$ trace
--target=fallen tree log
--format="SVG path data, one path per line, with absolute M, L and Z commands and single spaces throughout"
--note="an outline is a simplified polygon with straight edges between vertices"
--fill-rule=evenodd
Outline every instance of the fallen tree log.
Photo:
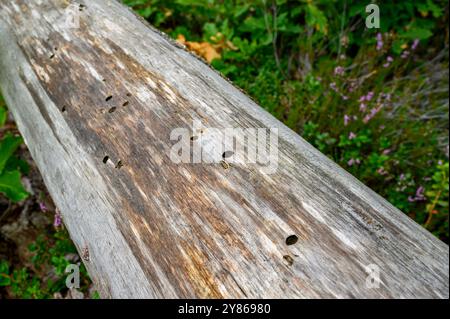
M 76 3 L 60 0 L 0 0 L 0 87 L 17 124 L 92 278 L 104 297 L 141 298 L 337 298 L 351 297 L 372 298 L 448 298 L 449 250 L 447 246 L 314 148 L 270 115 L 203 62 L 151 27 L 120 3 L 106 0 L 93 0 Z M 267 157 L 277 165 L 270 167 L 241 158 L 232 151 L 218 152 L 217 144 L 217 130 L 271 129 L 277 141 L 275 152 Z M 202 151 L 208 161 L 191 163 L 179 158 L 173 150 L 178 138 L 187 139 L 189 145 Z M 256 145 L 252 137 L 236 134 L 233 145 L 247 145 L 247 151 Z M 205 128 L 191 129 L 192 123 L 200 121 Z

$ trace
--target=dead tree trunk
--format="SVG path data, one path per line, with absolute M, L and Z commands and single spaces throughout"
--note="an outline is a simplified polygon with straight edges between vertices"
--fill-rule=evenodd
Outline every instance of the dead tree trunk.
M 307 143 L 302 138 L 275 119 L 207 65 L 148 25 L 117 1 L 91 0 L 73 4 L 63 0 L 0 0 L 0 87 L 70 233 L 103 297 L 148 298 L 226 298 L 359 297 L 368 298 L 427 297 L 448 298 L 449 247 L 439 240 Z M 233 160 L 218 161 L 223 154 L 205 146 L 218 144 L 212 128 L 270 128 L 278 130 L 278 163 L 275 172 L 270 172 L 259 164 L 241 160 L 236 153 Z M 190 128 L 196 119 L 207 128 L 189 132 L 194 147 L 202 146 L 206 156 L 215 159 L 212 163 L 175 163 L 169 155 L 176 141 L 170 139 L 174 128 Z M 236 137 L 236 144 L 245 145 L 244 137 Z M 377 266 L 381 282 L 376 287 Z

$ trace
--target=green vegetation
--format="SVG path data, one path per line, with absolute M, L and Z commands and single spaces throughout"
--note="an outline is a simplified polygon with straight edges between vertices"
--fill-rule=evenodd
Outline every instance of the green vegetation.
M 54 294 L 65 292 L 67 289 L 65 281 L 68 274 L 65 271 L 68 265 L 79 259 L 76 249 L 69 237 L 67 231 L 62 229 L 46 234 L 42 234 L 37 237 L 36 241 L 30 244 L 28 249 L 31 254 L 30 267 L 24 267 L 12 270 L 7 261 L 0 262 L 0 287 L 10 286 L 12 295 L 17 298 L 33 299 L 42 299 L 53 298 Z M 82 292 L 87 292 L 90 282 L 90 280 L 84 265 L 80 262 L 80 287 Z
M 23 141 L 20 136 L 16 136 L 8 132 L 2 136 L 0 134 L 0 193 L 3 193 L 7 197 L 14 202 L 18 202 L 26 198 L 28 195 L 21 182 L 21 173 L 26 174 L 28 173 L 28 164 L 24 161 L 14 156 L 14 154 Z M 0 128 L 5 126 L 7 118 L 7 111 L 1 96 L 0 97 Z

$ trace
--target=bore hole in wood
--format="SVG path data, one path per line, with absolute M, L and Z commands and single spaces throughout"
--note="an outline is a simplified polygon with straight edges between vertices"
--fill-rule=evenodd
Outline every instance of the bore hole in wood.
M 115 107 L 111 107 L 108 112 L 111 113 L 115 112 L 117 108 Z
M 223 161 L 222 159 L 221 164 L 224 169 L 229 169 L 230 167 L 229 163 L 224 160 Z
M 106 164 L 109 159 L 109 156 L 105 156 L 103 159 L 103 163 L 105 163 Z
M 131 97 L 133 95 L 131 93 L 127 93 L 126 96 Z
M 79 11 L 83 11 L 86 7 L 85 5 L 81 4 L 79 6 Z
M 64 105 L 61 109 L 62 112 L 65 112 L 66 110 L 66 106 Z
M 55 54 L 51 54 L 53 55 L 50 55 L 50 59 L 53 59 L 55 56 Z
M 287 263 L 290 266 L 292 266 L 293 262 L 294 264 L 294 260 L 291 256 L 287 255 L 284 255 L 283 258 Z
M 227 158 L 231 157 L 234 153 L 233 151 L 226 151 L 222 154 L 222 158 L 226 159 Z
M 198 136 L 191 136 L 190 139 L 192 141 L 194 141 L 198 139 Z
M 298 240 L 298 236 L 294 235 L 291 235 L 287 237 L 285 243 L 286 241 L 286 245 L 294 245 Z
M 114 97 L 111 95 L 107 97 L 106 97 L 105 101 L 109 101 Z
M 120 160 L 119 160 L 115 168 L 120 169 L 122 166 L 123 168 L 123 162 Z
M 122 105 L 123 106 L 127 106 L 129 103 L 129 101 L 125 101 Z

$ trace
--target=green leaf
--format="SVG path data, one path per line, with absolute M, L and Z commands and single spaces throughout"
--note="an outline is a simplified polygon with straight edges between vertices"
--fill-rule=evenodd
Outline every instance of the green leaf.
M 15 136 L 9 133 L 8 132 L 0 143 L 0 174 L 2 173 L 6 163 L 8 160 L 20 145 L 23 141 L 21 137 Z
M 9 276 L 5 274 L 1 273 L 0 274 L 0 287 L 5 286 L 9 286 L 11 284 L 11 280 Z
M 9 274 L 9 266 L 7 262 L 6 261 L 2 261 L 1 263 L 0 261 L 0 287 L 4 286 L 8 286 L 11 284 L 11 280 Z
M 3 107 L 0 106 L 0 127 L 1 127 L 6 123 L 7 117 L 7 110 Z
M 8 171 L 19 170 L 22 174 L 27 175 L 29 174 L 30 168 L 29 164 L 25 161 L 14 155 L 10 157 L 5 165 L 4 170 Z
M 311 3 L 307 5 L 306 17 L 306 21 L 308 25 L 314 27 L 318 31 L 324 34 L 327 34 L 328 30 L 328 22 L 326 17 L 323 12 L 319 9 L 313 4 L 312 5 Z
M 441 200 L 437 202 L 437 204 L 443 207 L 448 207 L 449 205 L 450 204 L 446 201 Z
M 0 193 L 3 193 L 10 199 L 14 202 L 18 202 L 28 197 L 28 194 L 23 186 L 21 182 L 20 175 L 20 171 L 9 171 L 4 173 L 0 175 Z
M 402 36 L 400 37 L 407 39 L 413 40 L 414 39 L 424 40 L 430 38 L 433 34 L 431 30 L 425 28 L 417 27 L 413 27 L 400 35 Z

